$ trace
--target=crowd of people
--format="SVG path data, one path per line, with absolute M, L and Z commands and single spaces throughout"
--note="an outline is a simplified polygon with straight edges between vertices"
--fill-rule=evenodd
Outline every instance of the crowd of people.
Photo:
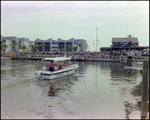
M 122 57 L 126 57 L 125 55 L 127 54 L 127 50 L 114 50 L 111 52 L 107 51 L 97 52 L 72 52 L 56 51 L 49 52 L 47 51 L 42 51 L 38 52 L 36 51 L 20 52 L 15 52 L 15 54 L 8 52 L 1 52 L 1 56 L 8 56 L 10 57 L 14 55 L 17 56 L 23 56 L 38 57 L 46 56 L 48 57 L 63 56 L 65 55 L 71 57 L 71 58 L 84 59 L 88 59 L 101 58 L 105 58 L 118 59 Z M 148 52 L 145 50 L 130 50 L 135 54 L 135 58 L 141 58 L 143 56 L 149 56 L 149 50 Z

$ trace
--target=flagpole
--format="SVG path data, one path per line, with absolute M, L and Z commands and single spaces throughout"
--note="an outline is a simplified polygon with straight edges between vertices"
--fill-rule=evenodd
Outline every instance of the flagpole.
M 97 51 L 97 26 L 96 28 L 96 53 Z

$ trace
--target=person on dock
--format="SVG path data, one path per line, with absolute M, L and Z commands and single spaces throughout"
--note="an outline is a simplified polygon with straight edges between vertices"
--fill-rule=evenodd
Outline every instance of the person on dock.
M 54 65 L 53 61 L 52 60 L 49 66 L 49 70 L 53 72 L 54 70 L 55 63 Z
M 135 54 L 134 55 L 133 50 L 132 52 L 130 47 L 129 50 L 128 50 L 126 55 L 127 61 L 127 66 L 132 66 L 132 58 L 134 58 Z

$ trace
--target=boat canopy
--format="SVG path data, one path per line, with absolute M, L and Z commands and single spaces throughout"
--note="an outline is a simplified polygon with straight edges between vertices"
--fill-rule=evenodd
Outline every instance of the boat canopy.
M 44 61 L 56 61 L 54 62 L 59 61 L 71 60 L 71 58 L 65 57 L 56 57 L 54 58 L 45 58 L 41 60 Z

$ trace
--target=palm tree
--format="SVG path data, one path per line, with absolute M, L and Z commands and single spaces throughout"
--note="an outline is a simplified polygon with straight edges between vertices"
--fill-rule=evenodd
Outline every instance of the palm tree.
M 35 45 L 30 45 L 32 53 L 34 51 L 35 47 Z M 33 56 L 34 56 L 34 55 L 33 54 Z
M 8 46 L 9 45 L 4 45 L 3 43 L 2 48 L 4 48 L 4 54 L 6 50 Z
M 63 53 L 65 51 L 67 50 L 64 48 L 62 48 Z
M 14 55 L 15 57 L 15 49 L 16 45 L 18 45 L 16 42 L 13 44 L 8 45 L 11 46 L 13 49 Z
M 75 46 L 73 48 L 74 52 L 76 52 L 78 48 Z
M 24 50 L 23 51 L 27 50 L 27 47 L 24 45 L 20 48 Z
M 83 44 L 81 43 L 77 43 L 79 48 L 80 49 L 80 46 Z M 80 50 L 79 50 L 79 51 L 80 51 Z
M 83 50 L 80 50 L 80 52 L 83 52 Z
M 3 49 L 3 45 L 4 45 L 2 41 L 1 42 L 1 52 Z
M 30 45 L 31 49 L 31 51 L 34 51 L 35 45 Z
M 35 46 L 38 50 L 39 53 L 39 48 L 45 46 L 47 44 L 41 44 L 43 43 L 39 44 L 41 45 L 37 44 Z M 42 51 L 43 51 L 43 50 L 42 49 Z M 43 55 L 43 52 L 42 53 Z
M 26 49 L 27 51 L 27 47 L 24 45 L 20 48 L 23 50 L 24 53 Z M 27 52 L 26 53 L 27 55 Z
M 68 46 L 68 50 L 71 51 L 73 50 L 73 46 Z

